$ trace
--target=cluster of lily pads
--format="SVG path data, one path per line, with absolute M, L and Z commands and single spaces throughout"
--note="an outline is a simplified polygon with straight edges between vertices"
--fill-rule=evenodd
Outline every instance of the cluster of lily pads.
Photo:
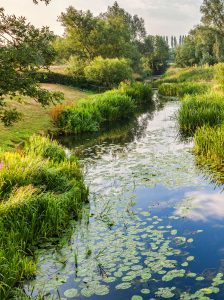
M 177 217 L 169 217 L 163 218 L 153 215 L 146 211 L 140 211 L 137 215 L 133 215 L 123 224 L 119 223 L 109 230 L 106 224 L 98 220 L 94 220 L 88 224 L 83 221 L 78 227 L 69 244 L 58 251 L 46 255 L 40 262 L 40 269 L 32 288 L 34 294 L 40 292 L 45 295 L 49 295 L 50 299 L 57 299 L 57 294 L 66 299 L 76 299 L 80 297 L 105 296 L 111 293 L 121 293 L 128 290 L 136 294 L 129 299 L 135 300 L 149 299 L 167 299 L 172 298 L 179 299 L 197 299 L 198 295 L 207 295 L 220 292 L 218 286 L 224 283 L 222 273 L 218 274 L 213 280 L 211 287 L 200 289 L 194 294 L 180 293 L 179 288 L 174 286 L 175 280 L 189 278 L 194 281 L 193 285 L 197 287 L 197 282 L 208 281 L 200 274 L 193 273 L 189 269 L 189 265 L 195 260 L 187 251 L 188 245 L 194 242 L 192 237 L 181 235 L 172 223 L 176 221 Z M 203 232 L 199 229 L 198 233 Z

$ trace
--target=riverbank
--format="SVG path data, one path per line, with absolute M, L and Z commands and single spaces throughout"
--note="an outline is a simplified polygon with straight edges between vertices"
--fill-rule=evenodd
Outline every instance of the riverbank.
M 157 84 L 159 93 L 160 95 L 168 97 L 179 97 L 181 100 L 181 106 L 177 115 L 179 125 L 180 133 L 185 136 L 194 137 L 195 146 L 194 150 L 198 158 L 198 162 L 209 167 L 213 170 L 219 171 L 218 172 L 221 182 L 224 182 L 224 138 L 223 140 L 224 132 L 224 91 L 222 75 L 224 70 L 224 63 L 209 67 L 195 67 L 183 69 L 177 69 L 173 68 L 169 70 Z
M 79 163 L 76 157 L 72 156 L 68 158 L 63 147 L 56 142 L 40 136 L 34 136 L 27 141 L 23 150 L 19 150 L 12 152 L 0 152 L 0 234 L 1 238 L 0 243 L 0 299 L 12 299 L 14 294 L 14 288 L 20 281 L 33 276 L 36 270 L 36 263 L 34 255 L 34 251 L 38 248 L 40 242 L 49 241 L 51 237 L 57 239 L 65 230 L 69 224 L 70 219 L 77 219 L 80 217 L 83 203 L 87 201 L 88 191 L 84 183 L 82 171 Z
M 79 135 L 83 133 L 100 132 L 106 125 L 115 126 L 120 123 L 125 123 L 131 120 L 136 115 L 136 111 L 140 109 L 143 105 L 147 105 L 148 107 L 154 103 L 152 98 L 153 94 L 151 85 L 145 83 L 135 82 L 128 82 L 126 83 L 121 83 L 118 88 L 82 100 L 76 105 L 64 107 L 56 112 L 53 117 L 56 132 L 66 135 L 67 134 Z

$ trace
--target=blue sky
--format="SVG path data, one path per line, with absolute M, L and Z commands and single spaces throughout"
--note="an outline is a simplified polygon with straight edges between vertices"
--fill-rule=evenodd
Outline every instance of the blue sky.
M 137 14 L 145 19 L 146 26 L 148 33 L 152 34 L 169 35 L 176 34 L 174 35 L 185 34 L 194 26 L 198 24 L 200 20 L 200 6 L 203 0 L 118 0 L 118 3 L 132 14 Z M 32 0 L 0 0 L 0 6 L 4 7 L 7 13 L 26 16 L 28 20 L 37 26 L 47 25 L 57 34 L 63 34 L 63 29 L 57 21 L 57 16 L 70 5 L 72 5 L 78 9 L 82 9 L 84 10 L 89 9 L 96 14 L 106 10 L 107 6 L 112 4 L 115 0 L 52 0 L 51 4 L 46 7 L 43 3 L 36 6 L 32 3 Z

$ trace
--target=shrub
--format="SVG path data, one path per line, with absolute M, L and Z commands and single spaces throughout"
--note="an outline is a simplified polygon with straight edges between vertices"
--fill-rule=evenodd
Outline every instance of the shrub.
M 208 92 L 210 88 L 211 87 L 207 84 L 199 83 L 186 82 L 182 83 L 163 83 L 159 86 L 158 91 L 160 95 L 172 97 L 182 97 L 187 94 L 191 95 L 198 94 L 202 94 Z
M 92 81 L 109 88 L 117 87 L 119 84 L 121 82 L 128 79 L 131 79 L 132 75 L 132 70 L 129 63 L 126 59 L 121 59 L 115 58 L 111 59 L 107 58 L 105 59 L 101 57 L 96 57 L 84 70 L 85 76 L 87 80 Z
M 85 79 L 85 75 L 84 70 L 87 65 L 88 65 L 88 61 L 80 59 L 79 57 L 75 56 L 71 56 L 68 63 L 68 74 L 72 76 L 77 79 Z
M 139 82 L 122 82 L 119 87 L 119 91 L 126 94 L 128 96 L 132 98 L 137 105 L 152 103 L 152 89 L 151 85 Z
M 17 282 L 32 275 L 36 269 L 34 261 L 28 257 L 43 238 L 56 237 L 62 233 L 66 227 L 70 218 L 79 216 L 82 208 L 82 203 L 87 200 L 88 192 L 84 184 L 82 173 L 77 159 L 74 157 L 67 158 L 64 149 L 57 143 L 43 137 L 34 136 L 26 144 L 24 150 L 18 152 L 0 153 L 0 233 L 1 237 L 0 242 L 0 299 L 11 299 L 13 288 Z
M 216 94 L 207 94 L 209 95 L 187 96 L 185 97 L 182 103 L 178 114 L 178 118 L 179 124 L 181 131 L 185 133 L 190 134 L 194 133 L 197 128 L 205 125 L 214 126 L 222 124 L 224 121 L 224 103 L 223 96 Z

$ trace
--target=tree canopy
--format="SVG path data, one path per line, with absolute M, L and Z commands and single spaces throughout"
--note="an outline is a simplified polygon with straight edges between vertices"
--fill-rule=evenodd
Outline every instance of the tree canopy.
M 11 125 L 12 122 L 17 120 L 20 116 L 16 110 L 11 108 L 7 105 L 9 97 L 13 97 L 19 95 L 30 96 L 43 105 L 47 105 L 52 102 L 61 99 L 61 94 L 57 93 L 51 93 L 39 87 L 37 78 L 32 73 L 36 72 L 39 68 L 47 68 L 52 62 L 55 56 L 55 52 L 51 44 L 54 37 L 53 33 L 46 27 L 38 29 L 26 21 L 25 17 L 17 17 L 14 15 L 6 15 L 2 7 L 0 10 L 0 120 L 6 125 Z
M 208 64 L 210 65 L 224 61 L 224 0 L 204 0 L 201 9 L 202 16 L 201 20 L 201 24 L 192 30 L 190 32 L 188 36 L 184 41 L 183 46 L 178 47 L 176 53 L 176 63 L 181 66 L 190 66 L 195 64 L 199 65 Z

